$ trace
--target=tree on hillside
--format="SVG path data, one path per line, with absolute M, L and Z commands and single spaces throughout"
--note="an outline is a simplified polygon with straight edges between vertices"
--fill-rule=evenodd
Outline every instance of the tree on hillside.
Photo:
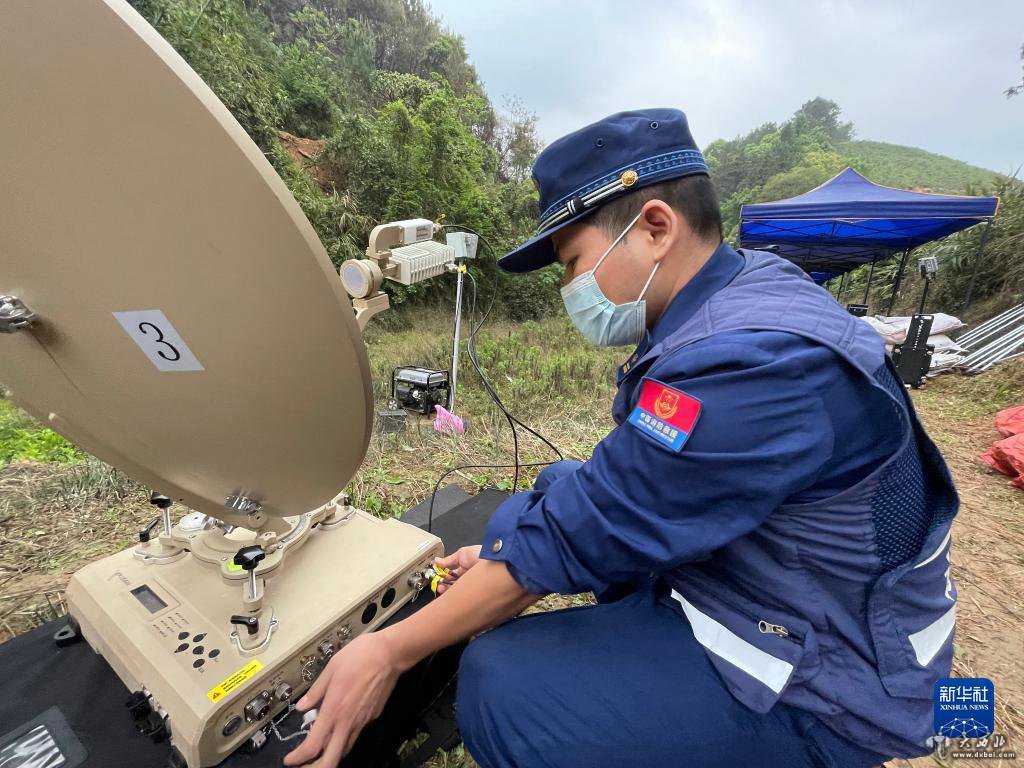
M 519 97 L 505 97 L 505 114 L 498 118 L 498 122 L 495 143 L 504 176 L 507 180 L 521 181 L 529 175 L 533 162 L 541 147 L 541 143 L 537 135 L 536 128 L 538 118 L 536 114 L 527 109 Z
M 1014 96 L 1024 93 L 1024 76 L 1022 76 L 1021 83 L 1017 85 L 1012 86 L 1005 91 L 1005 93 L 1008 98 Z M 1020 57 L 1023 63 L 1024 61 L 1024 45 L 1021 46 Z
M 841 110 L 838 104 L 830 100 L 818 97 L 803 104 L 790 121 L 790 125 L 795 127 L 802 122 L 809 128 L 822 130 L 831 142 L 836 145 L 852 140 L 854 133 L 852 123 L 840 121 Z

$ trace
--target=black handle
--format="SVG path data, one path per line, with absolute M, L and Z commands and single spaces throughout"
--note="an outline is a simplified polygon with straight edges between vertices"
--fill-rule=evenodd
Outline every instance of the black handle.
M 139 542 L 144 543 L 150 541 L 153 531 L 161 522 L 161 517 L 156 517 L 140 530 L 139 535 Z
M 230 616 L 230 623 L 233 625 L 238 625 L 245 626 L 249 635 L 251 636 L 257 634 L 259 630 L 259 622 L 257 616 L 235 615 Z
M 162 510 L 171 506 L 172 502 L 171 498 L 153 491 L 148 502 Z
M 266 557 L 266 553 L 261 545 L 251 545 L 241 548 L 234 556 L 233 561 L 234 565 L 239 566 L 247 572 L 255 569 L 260 561 Z

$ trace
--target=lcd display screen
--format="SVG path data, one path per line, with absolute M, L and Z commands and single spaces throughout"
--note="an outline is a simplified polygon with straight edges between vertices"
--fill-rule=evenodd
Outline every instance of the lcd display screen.
M 130 591 L 150 613 L 156 613 L 168 606 L 152 589 L 145 585 L 140 586 Z

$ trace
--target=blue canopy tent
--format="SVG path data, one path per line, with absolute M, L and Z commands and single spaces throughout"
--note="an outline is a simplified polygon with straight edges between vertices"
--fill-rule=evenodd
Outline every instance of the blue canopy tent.
M 875 264 L 899 254 L 903 254 L 888 312 L 901 281 L 910 251 L 921 245 L 983 222 L 991 222 L 998 205 L 998 198 L 943 195 L 915 192 L 877 185 L 852 169 L 848 168 L 823 184 L 802 195 L 774 202 L 744 205 L 741 210 L 740 241 L 741 246 L 774 251 L 809 272 L 819 281 L 825 273 L 845 280 L 847 272 L 870 263 L 869 288 Z M 975 268 L 982 255 L 979 247 Z M 973 288 L 972 279 L 965 305 Z

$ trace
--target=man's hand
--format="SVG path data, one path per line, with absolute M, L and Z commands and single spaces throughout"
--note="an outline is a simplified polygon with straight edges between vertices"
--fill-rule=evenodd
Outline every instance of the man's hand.
M 479 560 L 481 545 L 461 547 L 453 553 L 443 558 L 435 558 L 435 564 L 449 570 L 449 573 L 444 582 L 440 583 L 437 588 L 437 593 L 441 594 L 452 586 L 453 582 L 475 565 Z
M 504 563 L 478 559 L 480 547 L 465 547 L 437 564 L 449 563 L 461 577 L 447 588 L 452 592 L 442 600 L 434 600 L 406 619 L 375 632 L 359 636 L 335 654 L 316 682 L 296 705 L 303 711 L 319 705 L 319 714 L 305 741 L 284 758 L 287 766 L 307 765 L 313 768 L 334 768 L 351 749 L 362 729 L 380 714 L 400 675 L 430 654 L 517 615 L 540 597 L 523 589 L 509 573 Z
M 335 654 L 308 692 L 297 702 L 297 708 L 303 711 L 319 706 L 319 715 L 303 743 L 284 758 L 285 766 L 307 765 L 317 768 L 334 768 L 350 749 L 366 724 L 380 715 L 402 670 L 391 652 L 391 640 L 382 633 L 368 633 L 358 637 Z

